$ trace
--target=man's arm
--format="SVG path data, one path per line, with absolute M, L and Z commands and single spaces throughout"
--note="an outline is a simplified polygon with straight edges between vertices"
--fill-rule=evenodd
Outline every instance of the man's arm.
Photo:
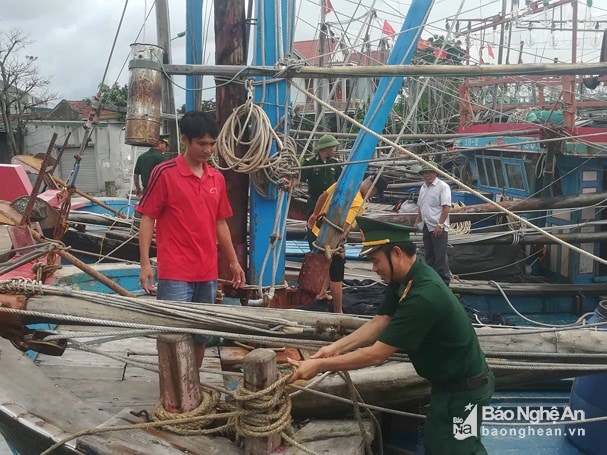
M 381 333 L 388 324 L 390 320 L 390 316 L 384 315 L 376 315 L 374 318 L 367 322 L 350 334 L 336 341 L 330 345 L 321 348 L 310 358 L 317 358 L 337 356 L 353 350 L 360 347 L 368 346 L 375 342 Z
M 442 205 L 441 213 L 439 217 L 438 223 L 434 230 L 434 235 L 438 237 L 442 235 L 445 230 L 445 228 L 444 224 L 449 214 L 450 210 L 450 206 L 444 205 L 443 207 Z
M 140 175 L 135 173 L 134 176 L 134 184 L 136 191 L 137 196 L 141 196 L 143 194 L 142 192 L 142 188 L 140 182 Z
M 379 365 L 391 356 L 398 348 L 378 341 L 372 345 L 343 355 L 332 357 L 299 361 L 288 359 L 289 363 L 298 367 L 289 382 L 293 382 L 300 379 L 311 379 L 319 373 L 326 371 L 343 371 L 361 368 L 369 366 Z
M 317 201 L 313 212 L 310 216 L 307 223 L 308 228 L 311 230 L 316 222 L 321 210 L 330 195 L 325 191 L 321 195 Z
M 152 242 L 154 229 L 154 219 L 146 215 L 142 215 L 139 230 L 139 245 L 141 269 L 139 278 L 142 287 L 147 293 L 151 292 L 154 286 L 154 276 L 150 260 L 149 253 Z
M 448 217 L 450 212 L 450 208 L 452 208 L 448 205 L 443 205 L 441 211 L 441 213 L 439 217 L 439 221 L 438 223 L 439 225 L 444 224 Z
M 240 287 L 246 283 L 244 272 L 238 261 L 238 259 L 232 242 L 229 228 L 226 221 L 223 219 L 217 221 L 216 224 L 217 240 L 221 249 L 228 259 L 230 269 L 233 275 L 232 284 L 236 289 Z

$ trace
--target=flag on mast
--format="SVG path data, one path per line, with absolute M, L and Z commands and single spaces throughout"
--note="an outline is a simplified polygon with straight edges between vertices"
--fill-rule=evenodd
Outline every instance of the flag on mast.
M 383 25 L 382 32 L 385 35 L 392 37 L 394 37 L 396 34 L 395 30 L 393 28 L 390 23 L 386 20 L 385 20 Z
M 492 59 L 495 58 L 492 46 L 490 45 L 492 44 L 487 43 L 487 50 L 488 54 Z
M 334 11 L 333 7 L 330 0 L 326 0 L 325 7 L 325 14 L 328 14 Z

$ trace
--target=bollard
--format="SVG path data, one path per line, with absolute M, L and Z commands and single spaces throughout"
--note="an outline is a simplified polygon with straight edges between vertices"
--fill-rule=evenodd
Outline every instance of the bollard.
M 193 336 L 186 334 L 164 334 L 158 336 L 157 341 L 160 387 L 160 400 L 165 410 L 172 413 L 185 413 L 193 410 L 201 404 L 200 380 L 196 362 Z
M 247 390 L 254 391 L 259 391 L 273 384 L 278 378 L 278 371 L 277 366 L 276 353 L 269 349 L 256 349 L 245 356 L 243 363 L 244 375 L 244 386 Z M 278 433 L 267 437 L 245 437 L 245 455 L 269 455 L 281 442 L 281 437 Z

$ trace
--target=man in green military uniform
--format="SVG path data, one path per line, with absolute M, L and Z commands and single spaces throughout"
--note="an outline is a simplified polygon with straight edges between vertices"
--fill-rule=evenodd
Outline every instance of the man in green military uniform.
M 323 135 L 318 141 L 315 147 L 316 155 L 304 161 L 301 172 L 301 181 L 308 182 L 308 198 L 306 216 L 309 217 L 313 212 L 316 202 L 323 192 L 338 180 L 341 173 L 341 166 L 335 165 L 339 162 L 333 156 L 337 149 L 338 143 L 337 139 L 331 135 Z M 312 167 L 310 166 L 325 165 L 321 167 Z
M 134 183 L 137 196 L 141 197 L 147 186 L 150 175 L 155 166 L 169 159 L 165 154 L 168 150 L 169 144 L 168 136 L 162 135 L 155 147 L 151 147 L 148 151 L 139 156 L 136 162 L 134 170 Z
M 352 333 L 328 346 L 323 347 L 309 359 L 304 361 L 288 360 L 297 368 L 291 380 L 308 379 L 323 371 L 342 371 L 380 364 L 401 348 L 406 352 L 418 374 L 431 382 L 430 405 L 424 427 L 424 446 L 426 455 L 466 455 L 487 453 L 480 439 L 482 405 L 488 405 L 493 392 L 494 376 L 487 366 L 475 332 L 465 311 L 455 296 L 435 271 L 416 256 L 416 247 L 410 240 L 409 234 L 415 228 L 358 217 L 357 222 L 364 236 L 362 256 L 367 256 L 373 265 L 373 269 L 388 285 L 384 302 L 380 305 L 376 316 Z M 464 430 L 465 423 L 472 423 Z

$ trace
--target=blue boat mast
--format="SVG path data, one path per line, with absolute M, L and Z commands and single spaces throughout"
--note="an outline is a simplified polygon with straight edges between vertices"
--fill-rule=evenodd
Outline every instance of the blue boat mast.
M 203 35 L 202 30 L 202 22 L 203 0 L 186 0 L 186 64 L 202 64 Z M 201 99 L 200 93 L 202 76 L 194 76 L 190 75 L 186 77 L 186 111 L 196 110 L 200 103 L 196 101 Z
M 433 0 L 413 0 L 387 62 L 387 65 L 400 65 L 409 63 L 414 53 L 422 31 L 433 4 Z M 351 205 L 363 179 L 368 164 L 357 164 L 346 166 L 339 179 L 327 216 L 335 225 L 344 226 L 348 210 Z M 403 82 L 403 77 L 382 77 L 363 122 L 364 126 L 375 132 L 381 134 Z M 361 129 L 356 138 L 348 159 L 350 161 L 369 160 L 373 155 L 378 139 L 374 136 Z M 333 228 L 327 223 L 323 223 L 318 238 L 318 244 L 336 246 L 342 233 Z

